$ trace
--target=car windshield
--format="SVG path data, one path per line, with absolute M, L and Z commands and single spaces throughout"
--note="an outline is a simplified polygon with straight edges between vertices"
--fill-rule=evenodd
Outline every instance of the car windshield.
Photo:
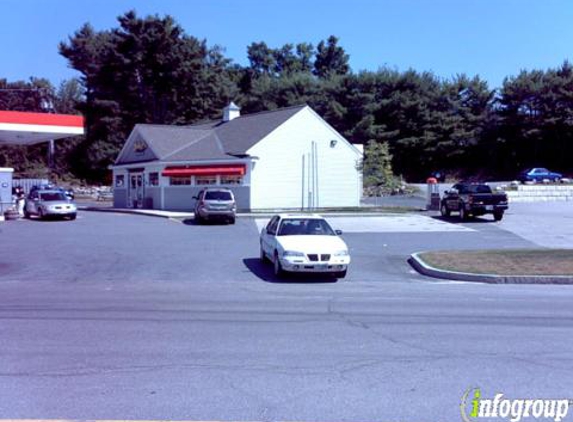
M 63 201 L 67 200 L 67 198 L 63 193 L 59 192 L 48 192 L 44 193 L 40 193 L 40 199 L 44 201 Z
M 224 191 L 207 191 L 205 195 L 205 200 L 219 200 L 230 201 L 232 200 L 232 196 L 230 192 Z
M 299 218 L 290 218 L 286 219 L 283 219 L 277 236 L 300 235 L 327 235 L 332 236 L 336 234 L 324 219 L 319 219 L 315 218 L 311 219 Z
M 487 194 L 492 193 L 490 186 L 486 185 L 468 185 L 461 189 L 461 193 L 480 194 Z

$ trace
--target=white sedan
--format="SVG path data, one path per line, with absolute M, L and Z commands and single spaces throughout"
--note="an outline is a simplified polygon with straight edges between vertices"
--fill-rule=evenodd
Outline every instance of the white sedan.
M 280 214 L 272 217 L 268 224 L 262 229 L 260 237 L 260 256 L 263 261 L 269 260 L 273 263 L 275 276 L 280 277 L 285 272 L 305 272 L 328 273 L 337 278 L 345 278 L 350 261 L 350 257 L 347 245 L 339 236 L 342 231 L 332 229 L 325 219 L 318 215 L 304 215 Z

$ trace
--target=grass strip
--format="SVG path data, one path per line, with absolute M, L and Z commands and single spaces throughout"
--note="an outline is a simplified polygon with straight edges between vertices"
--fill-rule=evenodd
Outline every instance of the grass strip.
M 503 250 L 458 251 L 446 251 L 426 252 L 419 255 L 421 259 L 431 266 L 443 270 L 479 274 L 520 275 L 573 275 L 573 249 L 533 249 Z

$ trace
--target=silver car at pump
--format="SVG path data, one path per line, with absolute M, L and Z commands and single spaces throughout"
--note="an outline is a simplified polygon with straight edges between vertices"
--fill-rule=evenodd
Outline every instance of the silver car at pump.
M 77 213 L 77 206 L 71 199 L 60 190 L 36 190 L 30 194 L 26 200 L 24 210 L 24 214 L 26 218 L 30 218 L 32 215 L 37 216 L 42 219 L 50 217 L 56 217 L 67 218 L 71 220 L 75 220 Z

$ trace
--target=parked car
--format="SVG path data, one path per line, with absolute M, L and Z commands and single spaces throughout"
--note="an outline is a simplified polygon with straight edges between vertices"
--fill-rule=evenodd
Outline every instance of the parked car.
M 260 234 L 260 257 L 263 262 L 268 260 L 273 263 L 275 276 L 280 277 L 286 272 L 305 272 L 330 274 L 337 278 L 345 278 L 350 261 L 350 257 L 348 247 L 340 237 L 341 231 L 332 229 L 325 219 L 318 215 L 301 215 L 279 214 L 272 217 L 268 223 L 262 230 Z
M 199 223 L 209 220 L 225 220 L 231 224 L 235 224 L 236 214 L 236 203 L 232 190 L 221 188 L 208 188 L 200 191 L 198 195 L 193 197 L 193 198 L 197 200 L 195 208 L 195 221 Z
M 503 217 L 504 213 L 508 208 L 508 199 L 506 194 L 502 192 L 498 193 L 492 192 L 491 187 L 482 183 L 459 183 L 454 185 L 451 189 L 446 191 L 440 203 L 440 209 L 442 216 L 449 217 L 452 211 L 459 212 L 460 220 L 466 220 L 470 216 L 479 216 L 487 214 L 493 214 L 494 220 L 499 222 Z
M 520 173 L 518 178 L 521 182 L 525 182 L 529 181 L 534 182 L 540 182 L 544 180 L 548 180 L 558 182 L 562 179 L 563 175 L 560 173 L 552 172 L 545 168 L 530 168 Z
M 57 217 L 68 218 L 71 220 L 75 220 L 77 213 L 77 205 L 60 190 L 35 190 L 30 194 L 26 200 L 24 210 L 24 214 L 27 219 L 34 215 L 42 219 L 50 217 Z

